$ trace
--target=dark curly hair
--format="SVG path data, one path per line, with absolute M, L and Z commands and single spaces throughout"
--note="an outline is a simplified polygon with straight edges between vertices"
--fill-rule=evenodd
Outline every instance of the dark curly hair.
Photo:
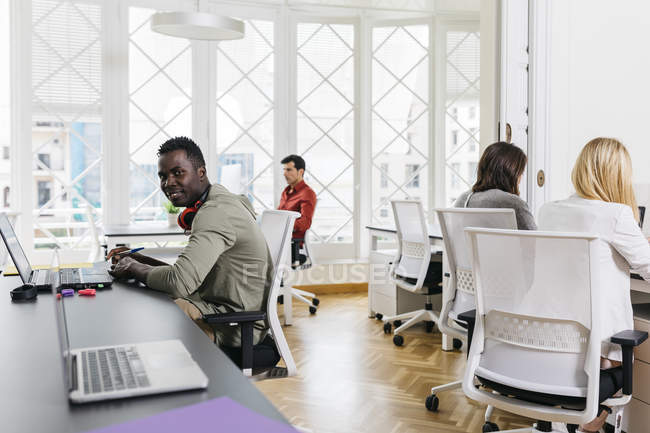
M 183 136 L 178 136 L 167 140 L 160 146 L 157 152 L 157 156 L 161 156 L 164 154 L 178 150 L 183 150 L 186 152 L 187 158 L 191 161 L 194 168 L 197 169 L 206 165 L 202 152 L 197 144 L 190 138 Z

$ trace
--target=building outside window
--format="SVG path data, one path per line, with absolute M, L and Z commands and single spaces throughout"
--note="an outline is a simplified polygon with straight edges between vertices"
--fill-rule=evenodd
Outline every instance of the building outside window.
M 380 187 L 383 188 L 387 188 L 388 186 L 388 170 L 389 164 L 387 163 L 381 163 L 380 166 L 381 175 L 380 180 Z
M 419 164 L 406 164 L 405 169 L 405 179 L 413 178 L 407 183 L 406 188 L 419 188 L 420 184 L 419 173 L 414 176 L 413 175 L 419 170 L 420 166 Z
M 469 130 L 471 137 L 469 138 L 468 147 L 468 151 L 471 152 L 475 152 L 476 150 L 476 146 L 478 138 L 476 135 L 477 129 L 478 128 L 469 128 Z

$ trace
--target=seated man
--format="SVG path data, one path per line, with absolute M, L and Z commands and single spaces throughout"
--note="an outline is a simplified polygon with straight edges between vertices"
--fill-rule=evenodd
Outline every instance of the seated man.
M 292 237 L 292 255 L 291 259 L 292 265 L 299 265 L 305 263 L 306 259 L 305 255 L 299 253 L 299 249 L 304 239 L 305 233 L 310 227 L 317 200 L 315 192 L 304 182 L 303 178 L 306 166 L 303 158 L 297 155 L 289 155 L 282 160 L 284 175 L 288 185 L 283 191 L 278 209 L 283 210 L 295 211 L 300 213 L 302 216 L 295 221 Z
M 159 178 L 161 190 L 174 206 L 187 208 L 179 215 L 179 223 L 189 235 L 189 241 L 174 264 L 170 265 L 140 254 L 120 255 L 124 248 L 113 249 L 108 255 L 115 263 L 111 272 L 117 278 L 134 278 L 146 284 L 149 288 L 165 292 L 172 296 L 177 304 L 228 354 L 241 352 L 240 326 L 217 325 L 213 327 L 204 323 L 202 315 L 238 311 L 258 311 L 266 309 L 266 302 L 272 284 L 273 266 L 267 243 L 256 221 L 254 210 L 245 196 L 232 194 L 219 184 L 211 185 L 207 176 L 204 158 L 200 149 L 191 139 L 184 137 L 175 137 L 162 144 L 158 151 Z M 268 329 L 264 323 L 256 323 L 254 333 L 255 346 L 266 338 Z M 275 348 L 271 339 L 270 344 Z

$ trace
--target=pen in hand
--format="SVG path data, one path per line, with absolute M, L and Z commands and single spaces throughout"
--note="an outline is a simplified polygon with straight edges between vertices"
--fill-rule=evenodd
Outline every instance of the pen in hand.
M 118 255 L 121 257 L 135 253 L 140 251 L 144 249 L 144 247 L 139 247 L 133 249 L 115 253 L 116 257 Z

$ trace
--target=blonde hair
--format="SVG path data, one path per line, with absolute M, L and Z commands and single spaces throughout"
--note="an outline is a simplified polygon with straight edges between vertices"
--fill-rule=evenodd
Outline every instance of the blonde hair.
M 632 184 L 632 165 L 630 156 L 624 145 L 616 139 L 599 137 L 588 142 L 580 153 L 571 174 L 571 179 L 578 195 L 584 198 L 624 204 L 630 206 L 637 221 L 639 215 Z

